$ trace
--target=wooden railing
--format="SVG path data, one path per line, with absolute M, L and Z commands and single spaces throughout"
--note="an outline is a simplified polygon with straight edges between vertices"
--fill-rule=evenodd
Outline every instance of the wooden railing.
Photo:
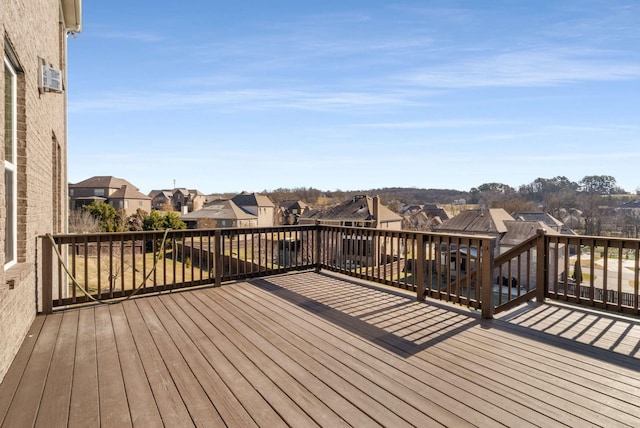
M 442 234 L 317 225 L 263 228 L 201 229 L 196 230 L 62 235 L 42 237 L 42 278 L 39 289 L 42 296 L 42 311 L 48 313 L 55 307 L 125 298 L 134 295 L 209 284 L 218 285 L 225 281 L 277 274 L 295 270 L 325 269 L 365 280 L 415 292 L 418 299 L 433 298 L 465 305 L 480 310 L 485 318 L 531 299 L 553 298 L 618 311 L 638 314 L 638 289 L 640 240 L 607 239 L 600 237 L 548 236 L 541 232 L 517 246 L 501 253 L 494 237 Z
M 50 235 L 42 238 L 42 312 L 49 313 L 54 307 L 123 298 L 131 295 L 164 291 L 207 284 L 219 285 L 224 281 L 282 273 L 293 270 L 309 269 L 315 266 L 313 249 L 315 226 L 290 226 L 258 229 L 215 229 L 86 234 Z
M 493 287 L 494 311 L 496 313 L 509 309 L 531 299 L 536 296 L 537 288 L 538 267 L 537 262 L 539 255 L 539 250 L 544 250 L 539 244 L 540 240 L 544 238 L 544 233 L 541 229 L 537 234 L 518 245 L 503 252 L 495 258 L 493 271 L 494 281 Z M 542 295 L 538 297 L 545 298 Z
M 550 298 L 557 299 L 623 313 L 639 314 L 640 239 L 624 239 L 587 236 L 544 236 L 547 259 L 545 281 L 545 295 Z
M 323 226 L 320 230 L 321 254 L 318 262 L 322 268 L 374 282 L 392 286 L 416 292 L 419 300 L 429 297 L 467 305 L 477 309 L 482 308 L 482 300 L 488 301 L 481 294 L 481 284 L 491 282 L 491 274 L 494 240 L 490 237 L 395 231 L 361 228 Z M 489 317 L 490 305 L 485 305 L 483 313 Z

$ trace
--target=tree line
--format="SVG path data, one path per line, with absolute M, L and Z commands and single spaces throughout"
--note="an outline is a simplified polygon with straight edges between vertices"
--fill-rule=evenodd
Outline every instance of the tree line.
M 69 220 L 69 232 L 74 233 L 121 232 L 150 230 L 181 229 L 185 229 L 186 225 L 181 219 L 179 214 L 175 212 L 161 212 L 153 209 L 150 213 L 143 210 L 139 209 L 133 214 L 127 216 L 124 210 L 117 210 L 111 205 L 101 201 L 95 201 L 90 204 L 82 206 L 82 208 L 71 212 Z
M 539 178 L 516 189 L 502 183 L 486 183 L 470 190 L 469 202 L 489 208 L 503 208 L 510 213 L 521 212 L 546 212 L 561 220 L 570 228 L 587 235 L 615 235 L 638 238 L 640 226 L 640 215 L 633 210 L 619 210 L 622 204 L 637 197 L 637 195 L 631 195 L 618 186 L 615 177 L 607 175 L 588 175 L 576 183 L 563 176 L 557 176 L 549 179 Z
M 312 188 L 277 189 L 263 192 L 276 203 L 286 200 L 301 200 L 312 205 L 331 205 L 339 203 L 357 194 L 378 195 L 387 206 L 398 211 L 403 207 L 430 203 L 447 204 L 463 199 L 469 204 L 476 204 L 485 208 L 502 208 L 511 214 L 519 212 L 546 212 L 554 216 L 579 233 L 590 235 L 614 235 L 640 238 L 640 214 L 633 210 L 619 210 L 623 203 L 635 198 L 640 198 L 640 186 L 633 195 L 627 192 L 617 184 L 615 177 L 607 175 L 589 175 L 576 182 L 562 176 L 547 178 L 540 177 L 527 184 L 515 188 L 503 183 L 484 183 L 465 192 L 451 189 L 434 189 L 394 187 L 352 191 L 323 191 Z

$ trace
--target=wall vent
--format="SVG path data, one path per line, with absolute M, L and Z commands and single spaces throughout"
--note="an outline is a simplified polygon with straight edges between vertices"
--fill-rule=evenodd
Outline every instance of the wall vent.
M 62 92 L 62 74 L 60 70 L 50 67 L 46 65 L 42 65 L 41 76 L 42 74 L 42 87 L 45 91 L 58 92 Z

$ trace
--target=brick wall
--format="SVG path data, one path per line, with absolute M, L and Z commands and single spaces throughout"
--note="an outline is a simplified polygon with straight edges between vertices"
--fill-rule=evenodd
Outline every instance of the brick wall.
M 60 8 L 59 0 L 13 0 L 3 2 L 0 12 L 0 25 L 3 35 L 1 40 L 3 53 L 10 48 L 16 56 L 21 71 L 18 77 L 18 140 L 17 144 L 18 212 L 18 264 L 7 270 L 0 268 L 0 380 L 3 378 L 34 318 L 37 310 L 36 257 L 37 236 L 50 232 L 65 231 L 66 215 L 67 185 L 65 99 L 65 93 L 40 92 L 38 86 L 38 71 L 41 59 L 55 68 L 63 70 L 63 79 L 66 80 L 65 37 L 59 20 Z M 5 207 L 4 174 L 0 174 L 0 260 L 4 261 Z M 4 67 L 0 75 L 0 91 L 4 92 Z M 0 141 L 4 141 L 4 125 L 0 129 Z M 4 106 L 0 110 L 4 124 Z M 5 156 L 2 149 L 0 156 Z

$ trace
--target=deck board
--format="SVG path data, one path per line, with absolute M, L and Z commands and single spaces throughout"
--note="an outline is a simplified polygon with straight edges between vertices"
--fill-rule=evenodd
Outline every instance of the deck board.
M 0 388 L 0 427 L 57 426 L 305 426 L 546 426 L 640 426 L 640 397 L 639 320 L 565 305 L 530 303 L 507 312 L 492 320 L 482 320 L 476 311 L 431 300 L 417 302 L 414 295 L 335 275 L 306 272 L 231 283 L 222 286 L 132 299 L 122 303 L 73 309 L 38 317 Z
M 78 315 L 77 311 L 64 313 L 62 319 L 49 370 L 36 421 L 36 427 L 66 427 L 68 419 L 67 409 L 69 409 L 72 385 L 76 336 L 77 338 Z
M 23 374 L 38 339 L 40 331 L 44 325 L 45 317 L 36 317 L 27 334 L 27 336 L 23 342 L 13 362 L 11 371 L 9 371 L 2 382 L 2 388 L 0 388 L 0 425 L 2 425 L 8 411 L 10 407 L 17 388 L 20 383 Z
M 500 423 L 494 418 L 502 418 L 505 424 L 513 426 L 528 426 L 526 421 L 494 404 L 504 400 L 504 396 L 496 395 L 473 382 L 478 380 L 478 376 L 466 378 L 463 383 L 459 377 L 449 372 L 450 368 L 440 369 L 429 359 L 425 364 L 421 359 L 411 358 L 413 349 L 402 350 L 397 348 L 390 352 L 389 345 L 406 346 L 398 341 L 385 341 L 385 334 L 361 324 L 359 329 L 353 322 L 350 329 L 357 332 L 359 336 L 345 337 L 345 346 L 349 346 L 349 353 L 372 365 L 375 370 L 403 380 L 403 384 L 413 387 L 405 394 L 410 397 L 417 393 L 422 395 L 421 407 L 426 415 L 437 414 L 450 408 L 457 415 L 463 415 L 470 424 L 484 426 L 495 426 Z M 331 321 L 346 325 L 343 314 L 339 313 L 328 315 L 326 308 L 323 313 L 329 323 Z M 453 426 L 464 424 L 466 421 L 449 421 L 450 416 L 438 415 L 446 425 Z M 303 297 L 298 297 L 299 303 L 312 309 L 318 303 L 310 304 Z M 295 301 L 296 296 L 290 296 L 286 300 Z M 414 304 L 405 298 L 405 303 Z M 328 329 L 325 324 L 322 329 Z M 376 342 L 382 346 L 375 346 Z
M 95 323 L 95 312 L 94 308 L 79 309 L 77 336 L 75 351 L 74 370 L 72 382 L 71 399 L 69 410 L 68 426 L 72 428 L 76 427 L 81 428 L 87 426 L 98 426 L 100 421 L 97 358 Z
M 597 388 L 590 388 L 583 385 L 583 378 L 579 376 L 572 376 L 571 372 L 564 370 L 547 370 L 543 372 L 530 361 L 540 348 L 530 348 L 527 355 L 520 358 L 511 358 L 511 353 L 497 352 L 497 348 L 491 343 L 482 343 L 475 334 L 469 341 L 464 340 L 442 344 L 443 353 L 439 355 L 440 359 L 452 357 L 466 367 L 476 367 L 476 376 L 481 376 L 483 371 L 492 371 L 491 378 L 508 385 L 511 379 L 523 379 L 523 385 L 520 391 L 524 394 L 531 390 L 537 390 L 535 403 L 545 402 L 550 405 L 557 406 L 561 403 L 564 407 L 568 402 L 575 406 L 575 415 L 585 421 L 600 421 L 604 423 L 620 414 L 614 407 L 610 415 L 598 413 L 591 409 L 593 400 L 600 402 L 608 398 L 606 394 L 599 392 Z M 626 412 L 632 410 L 628 403 L 621 401 L 615 401 L 621 411 Z M 565 391 L 563 387 L 567 381 L 573 384 L 571 391 Z M 416 329 L 416 325 L 406 325 L 404 331 L 409 332 Z M 469 355 L 474 355 L 473 359 L 469 359 Z M 465 335 L 473 333 L 469 330 Z M 398 322 L 392 324 L 398 327 Z
M 99 405 L 100 411 L 100 424 L 104 426 L 116 426 L 123 427 L 132 426 L 130 411 L 128 404 L 120 360 L 120 356 L 118 352 L 109 306 L 102 306 L 95 309 L 96 350 L 97 360 Z
M 154 342 L 135 301 L 123 302 L 124 309 L 147 377 L 163 422 L 167 426 L 194 426 L 186 407 L 162 358 L 158 358 L 160 353 Z
M 190 338 L 196 345 L 204 357 L 213 365 L 216 372 L 224 383 L 231 391 L 234 397 L 242 404 L 244 409 L 254 421 L 260 421 L 265 426 L 282 427 L 287 426 L 282 419 L 253 385 L 244 377 L 239 369 L 235 360 L 230 360 L 231 355 L 225 355 L 214 335 L 214 327 L 210 325 L 208 320 L 203 317 L 188 303 L 183 294 L 174 294 L 172 300 L 180 310 L 174 312 L 176 318 L 187 332 Z
M 227 300 L 236 306 L 235 310 L 239 311 L 241 306 L 252 309 L 252 313 L 257 314 L 264 310 L 263 316 L 256 315 L 257 324 L 279 332 L 284 340 L 297 344 L 297 355 L 301 360 L 303 353 L 314 359 L 304 365 L 314 368 L 314 373 L 322 373 L 322 379 L 328 381 L 330 377 L 334 377 L 332 388 L 340 391 L 357 406 L 367 408 L 366 404 L 360 395 L 364 393 L 368 400 L 378 400 L 377 406 L 388 405 L 387 413 L 393 411 L 406 418 L 413 417 L 413 421 L 435 425 L 442 421 L 459 426 L 465 422 L 448 411 L 420 400 L 419 396 L 423 394 L 423 390 L 408 390 L 397 376 L 386 374 L 383 378 L 380 373 L 386 373 L 390 367 L 374 368 L 362 361 L 368 358 L 358 359 L 353 349 L 349 348 L 351 342 L 357 339 L 348 334 L 332 336 L 315 335 L 311 324 L 315 319 L 303 311 L 298 311 L 289 317 L 284 314 L 285 308 L 275 306 L 265 298 L 255 301 L 259 293 L 245 294 L 248 290 L 242 290 L 238 293 L 226 293 Z M 418 411 L 413 407 L 397 403 L 402 399 L 409 403 L 420 404 L 423 408 Z M 297 327 L 295 332 L 280 326 L 294 323 Z M 436 413 L 439 419 L 432 419 L 432 413 Z M 375 385 L 369 379 L 376 379 Z M 242 294 L 244 299 L 237 299 Z M 382 386 L 379 391 L 377 386 Z
M 46 319 L 25 368 L 20 382 L 17 386 L 12 402 L 3 422 L 3 426 L 12 427 L 34 426 L 47 377 L 59 330 L 63 315 L 59 313 L 48 317 Z
M 183 295 L 195 310 L 194 314 L 197 321 L 222 353 L 229 358 L 231 362 L 247 381 L 249 381 L 262 397 L 266 399 L 276 412 L 283 418 L 284 422 L 292 426 L 315 426 L 313 419 L 306 414 L 294 399 L 299 397 L 291 397 L 292 392 L 284 391 L 275 383 L 278 373 L 273 373 L 276 368 L 271 366 L 266 359 L 260 357 L 260 353 L 247 355 L 242 350 L 242 344 L 237 344 L 230 340 L 219 327 L 220 319 L 205 304 L 201 302 L 201 298 L 193 294 L 185 294 Z
M 335 411 L 346 419 L 349 424 L 359 426 L 372 425 L 377 420 L 385 424 L 397 424 L 402 422 L 402 418 L 380 403 L 380 399 L 361 394 L 368 389 L 376 392 L 367 378 L 348 370 L 338 361 L 322 357 L 319 352 L 315 352 L 315 358 L 303 352 L 304 345 L 294 346 L 292 342 L 300 342 L 300 338 L 289 338 L 285 329 L 280 329 L 279 324 L 266 317 L 261 317 L 253 310 L 253 320 L 238 306 L 233 307 L 233 302 L 228 300 L 219 304 L 231 309 L 240 322 L 239 325 L 244 325 L 243 334 L 262 349 L 268 351 L 272 360 L 277 361 L 281 367 L 300 379 L 301 384 L 313 388 L 312 392 Z M 416 411 L 401 402 L 394 403 L 394 397 L 386 395 L 387 405 L 394 406 L 394 410 L 411 413 Z M 359 409 L 367 409 L 371 417 Z M 348 398 L 353 399 L 353 403 L 349 402 Z M 245 306 L 245 302 L 241 302 L 241 306 Z M 311 375 L 317 379 L 310 379 Z M 303 322 L 299 318 L 298 323 Z
M 228 426 L 234 426 L 251 427 L 256 425 L 250 415 L 217 373 L 213 364 L 200 351 L 196 343 L 200 340 L 206 340 L 201 331 L 187 321 L 184 312 L 175 302 L 172 298 L 163 298 L 162 303 L 172 316 L 174 320 L 163 321 L 174 340 L 183 357 L 196 375 L 202 387 L 210 398 L 221 417 Z M 177 331 L 180 327 L 184 332 Z
M 164 322 L 158 314 L 159 309 L 157 299 L 143 299 L 136 302 L 160 353 L 167 364 L 167 368 L 176 386 L 195 426 L 224 426 L 224 423 L 197 378 L 173 341 L 170 333 L 165 326 L 169 327 L 172 321 Z
M 262 349 L 237 331 L 234 325 L 234 321 L 224 309 L 219 308 L 204 295 L 201 299 L 199 308 L 202 312 L 236 348 L 237 352 L 241 353 L 246 359 L 251 361 L 256 371 L 260 371 L 273 387 L 278 389 L 298 406 L 300 413 L 300 420 L 294 423 L 317 425 L 321 422 L 343 426 L 347 425 L 339 417 L 308 389 L 305 384 L 282 368 L 279 363 L 285 364 L 291 361 L 282 362 L 273 360 L 266 349 Z M 306 380 L 313 384 L 314 380 L 310 375 Z M 189 296 L 192 302 L 196 296 Z M 287 358 L 284 354 L 280 357 Z
M 162 426 L 162 420 L 147 378 L 124 310 L 123 305 L 111 305 L 110 311 L 118 352 L 120 356 L 120 360 L 127 398 L 133 425 L 146 424 L 150 426 Z

